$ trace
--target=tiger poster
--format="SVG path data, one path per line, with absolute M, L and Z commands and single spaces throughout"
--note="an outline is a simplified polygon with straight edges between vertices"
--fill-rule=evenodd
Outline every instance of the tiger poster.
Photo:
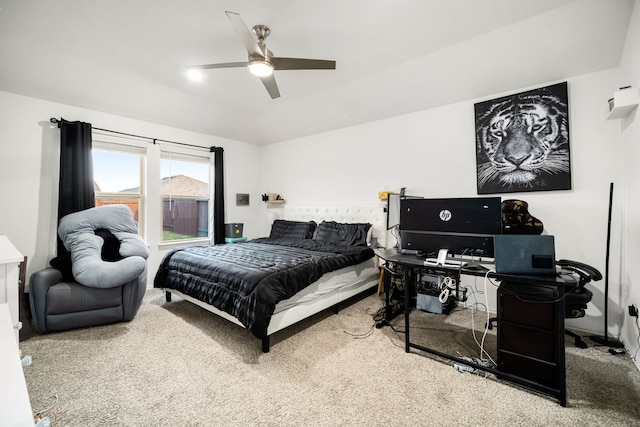
M 567 82 L 565 82 L 475 104 L 477 180 L 477 194 L 506 193 L 571 189 L 571 177 L 568 116 L 568 99 Z

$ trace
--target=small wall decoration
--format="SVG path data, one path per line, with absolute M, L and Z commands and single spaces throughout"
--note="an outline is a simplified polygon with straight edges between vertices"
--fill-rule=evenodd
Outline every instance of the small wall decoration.
M 571 189 L 571 178 L 569 140 L 567 83 L 565 82 L 475 104 L 477 179 L 477 194 L 504 193 Z
M 249 194 L 243 193 L 237 193 L 236 196 L 236 205 L 241 206 L 249 205 Z

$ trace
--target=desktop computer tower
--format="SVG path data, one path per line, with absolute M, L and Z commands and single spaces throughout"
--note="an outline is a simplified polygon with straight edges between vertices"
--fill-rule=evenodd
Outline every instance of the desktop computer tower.
M 424 274 L 419 277 L 418 283 L 416 285 L 416 308 L 423 311 L 438 314 L 448 314 L 455 304 L 455 299 L 452 292 L 447 292 L 447 296 L 443 303 L 440 299 L 440 297 L 442 290 L 444 277 L 437 275 L 432 275 Z

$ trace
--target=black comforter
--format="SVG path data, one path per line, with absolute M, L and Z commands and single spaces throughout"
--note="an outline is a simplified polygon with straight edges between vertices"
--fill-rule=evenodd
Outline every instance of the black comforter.
M 154 287 L 174 289 L 213 306 L 234 316 L 258 338 L 265 338 L 270 320 L 277 303 L 292 296 L 327 273 L 341 268 L 360 263 L 374 256 L 373 250 L 367 247 L 338 245 L 318 242 L 310 239 L 295 240 L 260 238 L 246 243 L 193 247 L 174 249 L 164 256 L 154 281 Z

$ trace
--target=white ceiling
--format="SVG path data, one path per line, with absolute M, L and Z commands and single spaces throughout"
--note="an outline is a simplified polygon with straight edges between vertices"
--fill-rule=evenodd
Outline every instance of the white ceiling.
M 262 1 L 232 0 L 0 0 L 0 90 L 168 125 L 258 145 L 269 144 L 470 99 L 476 99 L 618 66 L 634 0 L 325 0 L 321 1 L 283 0 Z M 272 28 L 266 45 L 278 56 L 337 60 L 335 71 L 275 71 L 281 98 L 271 99 L 259 80 L 243 68 L 208 70 L 202 82 L 188 80 L 184 66 L 208 63 L 246 61 L 246 52 L 226 15 L 225 10 L 239 13 L 249 27 L 261 23 Z

